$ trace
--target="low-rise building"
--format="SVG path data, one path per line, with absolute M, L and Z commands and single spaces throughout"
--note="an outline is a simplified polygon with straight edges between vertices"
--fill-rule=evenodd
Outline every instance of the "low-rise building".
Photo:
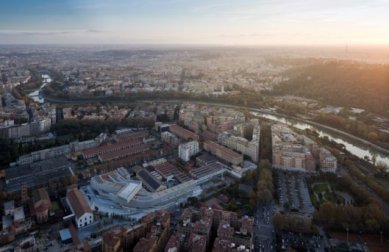
M 173 124 L 174 125 L 170 125 L 170 132 L 174 134 L 183 139 L 188 140 L 199 140 L 199 136 L 195 133 L 180 126 Z
M 145 188 L 151 192 L 157 192 L 166 189 L 166 186 L 162 185 L 162 183 L 152 175 L 146 169 L 142 168 L 137 168 L 136 175 L 136 176 L 142 183 Z
M 204 149 L 209 152 L 218 157 L 234 165 L 236 165 L 240 164 L 243 160 L 243 155 L 236 152 L 226 147 L 216 143 L 212 141 L 206 141 L 204 144 Z
M 331 154 L 331 152 L 324 148 L 320 148 L 319 157 L 319 166 L 321 171 L 324 172 L 330 172 L 335 173 L 337 169 L 337 160 L 335 156 Z
M 179 144 L 179 140 L 175 135 L 168 131 L 165 131 L 161 133 L 161 139 L 162 141 L 167 143 L 173 146 L 177 146 Z
M 40 188 L 40 189 L 33 191 L 32 199 L 33 205 L 33 211 L 36 217 L 36 219 L 38 223 L 42 223 L 47 222 L 50 209 L 51 209 L 51 201 L 48 194 L 47 190 L 44 188 Z
M 133 180 L 128 172 L 125 168 L 121 167 L 113 171 L 92 177 L 90 185 L 94 190 L 98 191 L 101 196 L 105 196 L 112 200 L 117 201 L 123 203 L 127 203 L 131 201 L 135 196 L 142 188 L 142 182 L 137 180 Z
M 83 227 L 89 225 L 94 222 L 94 218 L 93 213 L 87 201 L 81 191 L 80 191 L 76 188 L 75 188 L 68 191 L 66 196 L 66 200 L 71 210 L 74 215 L 76 224 L 78 228 Z

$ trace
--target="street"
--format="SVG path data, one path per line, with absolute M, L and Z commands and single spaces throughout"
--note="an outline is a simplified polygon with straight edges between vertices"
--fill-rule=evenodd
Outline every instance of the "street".
M 274 203 L 266 206 L 261 206 L 257 203 L 257 209 L 254 218 L 254 241 L 253 239 L 254 245 L 254 251 L 260 252 L 275 251 L 275 233 L 274 228 L 272 222 L 272 218 L 275 208 Z

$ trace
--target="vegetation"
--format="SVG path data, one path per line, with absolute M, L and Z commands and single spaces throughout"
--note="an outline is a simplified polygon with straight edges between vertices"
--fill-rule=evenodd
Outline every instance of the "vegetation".
M 314 215 L 314 221 L 319 224 L 330 230 L 345 231 L 347 227 L 350 231 L 357 232 L 363 231 L 364 232 L 376 232 L 388 228 L 388 219 L 386 218 L 382 208 L 374 199 L 348 176 L 338 177 L 333 174 L 323 174 L 319 177 L 310 179 L 309 183 L 320 181 L 326 181 L 334 190 L 346 192 L 352 196 L 354 200 L 354 205 L 340 205 L 334 202 L 329 201 L 325 201 L 315 207 L 319 208 Z
M 57 136 L 67 136 L 71 139 L 85 140 L 94 138 L 98 135 L 103 132 L 112 133 L 117 129 L 121 127 L 136 127 L 142 128 L 153 127 L 154 121 L 146 119 L 135 119 L 113 120 L 100 121 L 92 120 L 73 120 L 63 120 L 59 122 L 53 126 L 53 130 Z
M 19 155 L 19 152 L 17 144 L 15 144 L 12 140 L 1 138 L 0 139 L 0 167 L 3 166 L 5 167 L 7 165 L 11 162 L 15 160 Z
M 370 124 L 361 120 L 351 120 L 342 116 L 331 114 L 321 114 L 313 119 L 314 121 L 348 132 L 354 135 L 368 140 L 381 146 L 385 148 L 389 147 L 389 134 L 381 131 L 370 122 Z
M 310 131 L 306 132 L 317 141 L 325 146 L 330 147 L 331 151 L 335 156 L 341 166 L 346 167 L 348 171 L 355 181 L 356 179 L 363 183 L 370 188 L 381 197 L 384 201 L 389 202 L 389 189 L 377 181 L 377 179 L 382 178 L 386 178 L 388 175 L 388 171 L 386 165 L 378 162 L 375 166 L 354 156 L 350 154 L 345 150 L 344 150 L 342 145 L 334 142 L 330 140 L 326 137 L 320 139 L 317 135 Z M 350 177 L 345 177 L 345 181 L 350 181 L 349 184 L 353 184 L 352 188 L 359 191 L 355 194 L 362 195 L 366 198 L 369 198 L 369 195 L 356 184 Z M 371 174 L 366 174 L 362 173 L 360 167 L 363 166 L 367 167 Z M 353 194 L 354 200 L 355 198 Z
M 258 202 L 265 204 L 268 204 L 273 200 L 274 190 L 272 167 L 270 160 L 272 160 L 272 147 L 271 128 L 270 124 L 266 123 L 261 126 L 261 131 L 260 150 L 261 150 L 260 154 L 261 160 L 258 166 L 257 172 L 251 174 L 251 178 L 259 177 L 256 183 L 256 190 L 251 193 L 250 197 L 252 202 L 255 202 L 255 197 Z
M 311 195 L 311 199 L 314 206 L 318 207 L 324 202 L 328 201 L 332 202 L 336 204 L 344 204 L 344 199 L 340 196 L 338 195 L 336 191 L 335 192 L 328 182 L 318 182 L 311 185 L 312 192 Z
M 337 205 L 331 202 L 326 202 L 321 205 L 319 210 L 314 214 L 314 220 L 322 225 L 326 228 L 332 230 L 344 231 L 348 229 L 353 232 L 377 232 L 383 230 L 388 230 L 389 226 L 388 220 L 385 216 L 384 213 L 379 205 L 375 203 L 370 203 L 369 205 L 361 207 L 356 207 L 349 205 L 342 205 L 344 206 Z
M 318 177 L 314 177 L 307 179 L 308 184 L 310 184 L 309 188 L 312 195 L 314 192 L 313 187 L 319 192 L 328 191 L 328 188 L 329 187 L 334 191 L 346 192 L 352 197 L 356 206 L 365 206 L 374 201 L 367 192 L 366 192 L 348 176 L 339 177 L 334 174 L 326 173 L 327 174 L 322 174 Z M 323 188 L 315 187 L 318 185 L 323 185 L 323 186 Z M 315 206 L 320 208 L 320 202 Z M 328 185 L 328 186 L 324 186 L 324 185 Z M 313 198 L 315 197 L 310 197 Z
M 30 91 L 39 87 L 42 85 L 42 80 L 41 73 L 38 69 L 32 68 L 29 69 L 29 70 L 31 74 L 31 79 L 25 84 L 21 85 L 21 88 L 25 91 Z
M 222 190 L 222 193 L 227 196 L 229 200 L 227 204 L 225 205 L 225 209 L 229 211 L 234 211 L 238 212 L 243 215 L 253 215 L 254 213 L 255 205 L 252 201 L 252 197 L 251 193 L 247 193 L 241 190 L 239 190 L 239 184 L 237 183 L 227 188 Z
M 271 128 L 270 124 L 266 123 L 265 123 L 261 125 L 261 131 L 260 150 L 260 155 L 262 160 L 272 160 L 272 143 Z
M 303 66 L 290 70 L 287 74 L 289 79 L 280 85 L 274 90 L 273 94 L 292 94 L 305 97 L 313 98 L 326 103 L 336 105 L 348 107 L 355 107 L 367 109 L 370 111 L 383 114 L 389 110 L 389 91 L 388 78 L 389 66 L 385 65 L 377 65 L 340 61 L 332 61 L 330 62 L 317 63 L 307 66 Z
M 389 188 L 386 188 L 380 184 L 376 182 L 375 178 L 374 177 L 366 176 L 360 172 L 358 168 L 355 164 L 355 162 L 348 158 L 347 158 L 342 161 L 342 164 L 347 168 L 351 175 L 364 183 L 380 196 L 384 201 L 389 202 Z
M 118 95 L 106 96 L 102 94 L 94 94 L 90 93 L 75 95 L 71 95 L 65 92 L 62 84 L 57 81 L 53 81 L 50 85 L 45 86 L 43 90 L 42 90 L 47 101 L 70 103 L 79 103 L 102 102 L 131 102 L 149 100 L 147 99 L 156 101 L 161 100 L 173 100 L 194 101 L 198 102 L 221 103 L 240 106 L 261 107 L 268 105 L 265 97 L 249 89 L 243 88 L 236 85 L 232 89 L 239 92 L 235 94 L 228 94 L 221 96 L 213 96 L 202 94 L 185 93 L 176 91 L 157 91 L 151 92 L 125 93 Z
M 311 233 L 315 233 L 317 232 L 316 228 L 312 225 L 312 221 L 308 218 L 304 217 L 293 214 L 275 213 L 272 218 L 274 227 L 277 232 L 284 231 L 288 232 Z
M 259 173 L 259 179 L 257 183 L 257 190 L 256 192 L 258 201 L 261 203 L 269 203 L 272 201 L 274 192 L 274 186 L 273 181 L 272 168 L 270 162 L 267 160 L 261 160 L 261 161 L 258 167 Z
M 27 142 L 25 143 L 18 143 L 9 139 L 0 138 L 0 167 L 6 167 L 11 162 L 15 161 L 20 156 L 39 150 L 66 144 L 76 140 L 82 141 L 94 138 L 103 132 L 111 133 L 120 127 L 140 127 L 138 128 L 151 127 L 154 125 L 154 121 L 146 119 L 126 119 L 122 120 L 108 120 L 104 121 L 84 120 L 63 120 L 54 125 L 52 129 L 57 138 L 48 140 Z

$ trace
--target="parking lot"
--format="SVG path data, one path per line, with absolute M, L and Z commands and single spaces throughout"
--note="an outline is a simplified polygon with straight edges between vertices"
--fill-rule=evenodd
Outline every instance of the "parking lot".
M 299 172 L 277 171 L 277 190 L 279 198 L 279 205 L 286 211 L 296 211 L 311 217 L 314 211 L 314 208 L 311 201 L 306 181 L 304 175 L 306 174 Z

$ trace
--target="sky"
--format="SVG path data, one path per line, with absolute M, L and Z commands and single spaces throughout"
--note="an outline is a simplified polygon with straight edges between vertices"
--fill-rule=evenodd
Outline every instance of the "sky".
M 271 45 L 343 45 L 347 44 L 370 45 L 389 45 L 389 0 L 383 0 L 191 0 L 53 0 L 0 0 L 0 44 L 162 44 Z

